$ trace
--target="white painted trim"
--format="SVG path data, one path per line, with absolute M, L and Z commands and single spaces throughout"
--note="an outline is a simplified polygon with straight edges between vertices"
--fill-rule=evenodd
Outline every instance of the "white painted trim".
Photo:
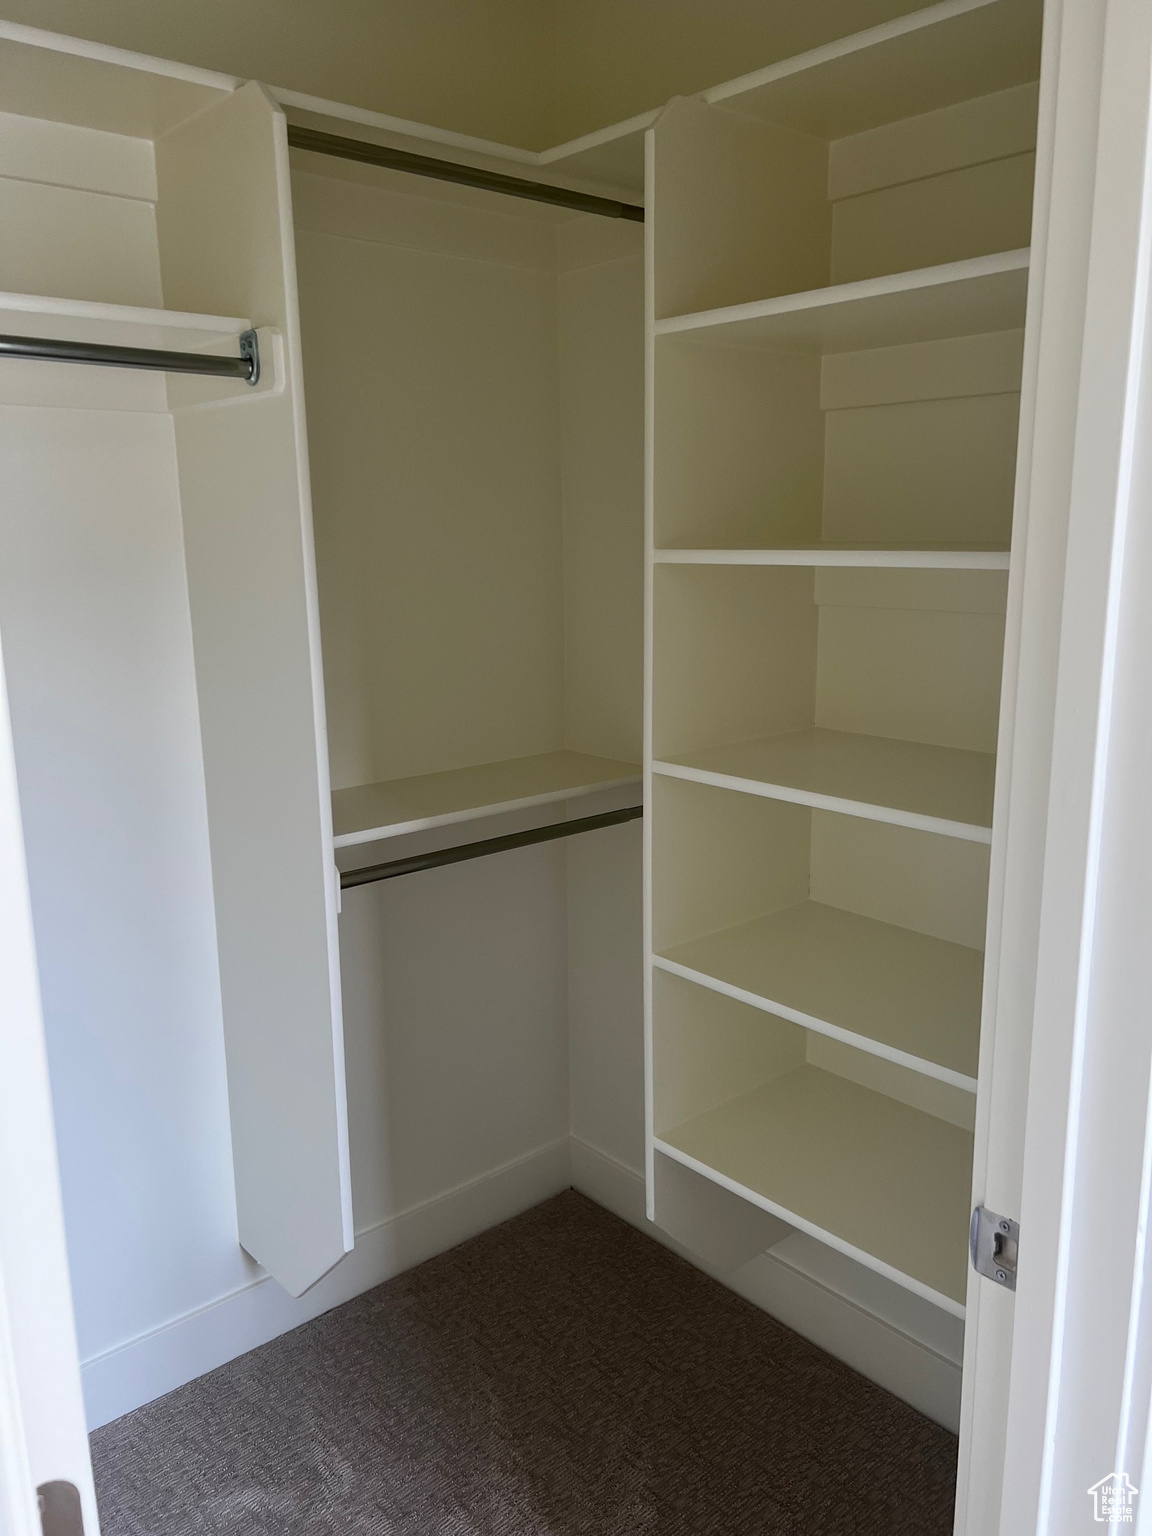
M 987 570 L 1009 570 L 1009 551 L 880 549 L 813 548 L 723 549 L 660 549 L 653 552 L 657 564 L 746 566 Z
M 538 152 L 440 128 L 368 109 L 342 103 L 281 87 L 269 86 L 268 91 L 280 105 L 356 124 L 383 132 L 408 138 L 421 139 L 440 146 L 527 165 L 541 163 Z
M 929 832 L 983 844 L 991 843 L 991 829 L 951 820 L 773 783 L 657 760 L 652 763 L 652 773 L 833 812 Z
M 1087 1527 L 1086 1487 L 1099 1478 L 1128 1469 L 1113 1459 L 1125 1451 L 1124 1375 L 1128 1328 L 1147 1307 L 1139 1265 L 1145 1220 L 1138 1189 L 1149 1105 L 1146 894 L 1140 887 L 1150 857 L 1146 754 L 1148 685 L 1147 597 L 1152 498 L 1148 479 L 1152 258 L 1152 14 L 1145 0 L 1109 0 L 1105 8 L 1086 8 L 1103 27 L 1101 58 L 1080 47 L 1088 77 L 1066 109 L 1094 163 L 1079 167 L 1081 189 L 1092 189 L 1091 227 L 1064 576 L 1020 1218 L 1021 1243 L 1000 1531 L 1058 1535 Z M 1084 8 L 1065 5 L 1063 22 L 1070 32 Z M 1146 1529 L 1150 1511 L 1144 1500 L 1139 1529 Z
M 814 311 L 878 299 L 1027 270 L 1031 251 L 1026 247 L 928 267 L 708 310 L 662 318 L 655 322 L 655 335 L 670 335 L 807 311 Z
M 622 121 L 588 133 L 539 152 L 535 155 L 535 162 L 541 166 L 552 164 L 633 135 L 641 135 L 654 124 L 663 108 L 652 109 Z
M 3 659 L 0 652 L 0 1484 L 0 1527 L 6 1536 L 29 1536 L 40 1524 L 28 1525 L 28 1504 L 31 1491 L 47 1481 L 70 1481 L 79 1491 L 87 1530 L 97 1536 L 98 1522 L 84 1420 L 37 961 Z
M 646 1218 L 643 1174 L 575 1135 L 571 1139 L 571 1182 L 575 1189 L 693 1264 L 819 1347 L 953 1432 L 957 1427 L 960 1391 L 959 1364 L 880 1316 L 846 1291 L 811 1277 L 771 1250 L 753 1265 L 728 1275 L 711 1270 L 698 1255 L 689 1253 Z
M 663 970 L 776 1016 L 923 1075 L 975 1094 L 978 1086 L 975 1078 L 833 1024 L 795 1008 L 782 1004 L 657 954 L 653 958 L 653 964 Z
M 690 1254 L 646 1219 L 643 1174 L 580 1138 L 563 1138 L 358 1233 L 356 1250 L 305 1296 L 294 1300 L 263 1276 L 193 1311 L 88 1360 L 82 1368 L 91 1429 L 152 1400 L 564 1190 L 570 1186 L 733 1289 L 823 1349 L 947 1427 L 954 1429 L 960 1370 L 955 1363 L 862 1305 L 860 1300 L 804 1274 L 781 1258 L 768 1253 L 754 1283 L 712 1272 L 698 1255 Z
M 847 1242 L 838 1236 L 693 1157 L 658 1137 L 653 1137 L 653 1145 L 656 1150 L 689 1168 L 703 1177 L 748 1201 L 792 1226 L 955 1316 L 962 1319 L 965 1314 L 964 1305 Z
M 246 82 L 241 78 L 68 35 L 7 21 L 0 19 L 0 41 L 7 41 L 157 75 L 230 93 L 234 92 Z
M 784 78 L 822 65 L 968 13 L 999 0 L 944 0 L 940 4 L 929 6 L 875 27 L 767 66 L 702 92 L 703 101 L 713 104 L 741 95 Z
M 570 1184 L 569 1145 L 565 1136 L 357 1233 L 355 1248 L 340 1264 L 300 1298 L 291 1298 L 265 1274 L 197 1309 L 90 1358 L 82 1367 L 89 1428 L 93 1429 L 156 1398 L 562 1191 Z

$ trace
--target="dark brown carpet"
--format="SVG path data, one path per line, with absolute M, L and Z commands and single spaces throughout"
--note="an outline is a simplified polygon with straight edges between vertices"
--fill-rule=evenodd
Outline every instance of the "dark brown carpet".
M 575 1192 L 568 1192 L 95 1432 L 92 1445 L 104 1536 L 551 1536 L 930 1536 L 951 1531 L 956 1452 L 955 1438 Z

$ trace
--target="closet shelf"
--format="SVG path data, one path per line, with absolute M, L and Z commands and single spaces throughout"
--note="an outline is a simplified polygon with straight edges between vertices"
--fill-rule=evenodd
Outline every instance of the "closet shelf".
M 239 335 L 250 328 L 249 319 L 94 302 L 19 293 L 0 293 L 0 333 L 108 345 L 117 345 L 178 351 L 208 351 L 234 343 Z
M 964 1314 L 973 1139 L 969 1132 L 819 1068 L 803 1066 L 656 1137 L 655 1148 L 961 1318 Z
M 970 1092 L 976 1091 L 983 964 L 982 951 L 811 900 L 669 949 L 653 957 L 660 968 L 862 1050 Z
M 860 350 L 1020 328 L 1024 322 L 1029 254 L 1026 248 L 910 271 L 657 320 L 654 327 L 658 337 L 690 333 L 717 343 L 763 346 L 774 351 L 829 353 Z
M 639 765 L 568 751 L 560 751 L 337 790 L 332 794 L 334 846 L 339 848 L 575 798 L 592 793 L 642 782 Z
M 801 55 L 774 64 L 703 92 L 705 102 L 830 140 L 1037 79 L 1039 69 L 1042 12 L 1037 0 L 947 0 Z
M 984 843 L 990 843 L 995 771 L 995 755 L 849 732 L 812 728 L 670 757 L 653 762 L 653 772 L 697 782 Z
M 973 570 L 1008 570 L 1009 550 L 957 545 L 912 549 L 890 545 L 821 544 L 793 545 L 764 548 L 674 548 L 654 550 L 654 561 L 659 564 L 878 568 Z

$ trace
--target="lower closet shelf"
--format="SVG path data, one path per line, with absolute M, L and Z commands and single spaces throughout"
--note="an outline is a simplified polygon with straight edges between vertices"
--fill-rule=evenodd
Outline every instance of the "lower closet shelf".
M 558 751 L 342 789 L 332 794 L 334 845 L 338 848 L 578 797 L 595 791 L 641 783 L 641 770 L 637 764 L 570 751 Z
M 976 1091 L 983 964 L 983 952 L 810 900 L 738 926 L 670 948 L 653 958 L 661 968 L 970 1092 Z
M 833 810 L 839 810 L 983 842 L 989 842 L 995 773 L 995 755 L 850 732 L 813 728 L 674 756 L 653 765 L 656 772 Z
M 656 1137 L 655 1148 L 959 1316 L 964 1315 L 973 1134 L 822 1069 L 804 1065 Z

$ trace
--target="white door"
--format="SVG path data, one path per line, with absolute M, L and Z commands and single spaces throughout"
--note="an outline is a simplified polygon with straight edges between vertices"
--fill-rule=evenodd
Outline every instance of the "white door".
M 0 1536 L 97 1536 L 98 1530 L 73 1319 L 32 926 L 3 665 L 0 652 Z
M 1152 1201 L 1152 833 L 1147 786 L 1152 779 L 1152 478 L 1152 377 L 1150 339 L 1152 10 L 1148 0 L 1047 0 L 1026 369 L 1032 388 L 1024 396 L 1009 626 L 1019 665 L 1006 668 L 1004 779 L 994 854 L 986 1017 L 993 1020 L 982 1061 L 975 1180 L 976 1201 L 1021 1223 L 1016 1294 L 974 1274 L 970 1279 L 956 1530 L 964 1536 L 1045 1536 L 1127 1526 L 1152 1531 L 1152 1486 L 1138 1494 L 1148 1460 L 1152 1327 L 1145 1235 Z

